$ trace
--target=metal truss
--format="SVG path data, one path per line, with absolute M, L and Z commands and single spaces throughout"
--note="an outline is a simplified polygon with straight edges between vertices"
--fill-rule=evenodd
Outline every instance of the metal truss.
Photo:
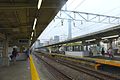
M 79 21 L 83 22 L 81 21 L 91 22 L 100 23 L 113 24 L 120 24 L 120 17 L 112 16 L 103 15 L 90 13 L 82 12 L 75 11 L 61 10 L 59 14 L 55 17 L 55 19 L 68 20 L 77 21 Z

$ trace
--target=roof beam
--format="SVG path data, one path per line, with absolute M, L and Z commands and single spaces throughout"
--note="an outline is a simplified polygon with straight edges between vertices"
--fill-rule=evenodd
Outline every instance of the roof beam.
M 15 4 L 7 3 L 0 3 L 0 9 L 18 9 L 31 8 L 37 8 L 37 4 L 35 3 L 13 3 Z
M 18 9 L 31 8 L 37 8 L 37 4 L 33 3 L 17 3 L 13 4 L 7 3 L 0 3 L 0 9 Z M 50 4 L 49 7 L 46 3 L 46 5 L 40 7 L 44 9 L 45 8 L 54 8 L 52 9 L 56 8 L 60 8 L 61 7 L 56 4 Z

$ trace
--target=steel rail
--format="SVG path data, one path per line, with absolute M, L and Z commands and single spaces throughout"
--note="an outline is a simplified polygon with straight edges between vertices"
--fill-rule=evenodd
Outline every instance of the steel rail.
M 71 61 L 65 60 L 59 59 L 61 58 L 57 59 L 47 56 L 46 57 L 55 61 L 61 64 L 71 68 L 80 72 L 82 72 L 95 77 L 101 80 L 108 80 L 106 79 L 113 80 L 120 80 L 120 77 L 106 72 L 95 70 L 81 65 L 75 64 Z M 73 64 L 74 64 L 74 65 L 73 66 Z
M 101 80 L 108 80 L 106 79 L 111 80 L 120 80 L 120 78 L 117 77 L 109 74 L 103 73 L 105 72 L 98 71 L 91 69 L 88 68 L 84 66 L 79 65 L 79 66 L 75 64 L 73 66 L 73 63 L 68 62 L 59 60 L 56 62 L 60 62 L 59 63 L 64 65 L 73 69 L 87 74 L 95 77 Z
M 57 69 L 52 65 L 40 57 L 36 55 L 35 55 L 38 59 L 43 61 L 43 62 L 54 70 L 61 74 L 62 75 L 58 75 L 63 78 L 65 79 L 63 80 L 74 80 L 72 78 L 66 75 Z M 58 77 L 55 78 L 58 80 Z M 50 73 L 53 74 L 53 72 Z M 57 74 L 57 73 L 56 72 L 56 74 Z M 61 79 L 60 78 L 60 80 L 61 80 Z

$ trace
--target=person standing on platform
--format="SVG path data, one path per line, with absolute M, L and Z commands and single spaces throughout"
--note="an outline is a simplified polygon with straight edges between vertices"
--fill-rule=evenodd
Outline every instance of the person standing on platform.
M 92 57 L 93 55 L 92 48 L 90 46 L 89 51 L 89 56 Z
M 25 53 L 27 57 L 28 60 L 29 58 L 30 52 L 29 48 L 28 48 Z
M 108 50 L 108 54 L 110 58 L 113 58 L 114 57 L 112 48 L 111 46 Z
M 12 59 L 15 63 L 16 61 L 16 57 L 18 54 L 17 49 L 15 48 L 13 48 L 12 55 Z
M 105 56 L 105 52 L 104 47 L 102 47 L 101 52 L 102 56 Z

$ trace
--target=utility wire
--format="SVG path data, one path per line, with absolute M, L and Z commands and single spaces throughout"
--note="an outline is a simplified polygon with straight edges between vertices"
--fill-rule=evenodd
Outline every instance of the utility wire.
M 83 4 L 86 0 L 82 0 L 81 3 L 80 3 L 73 9 L 75 10 Z
M 74 9 L 75 10 L 83 4 L 86 0 L 82 0 Z M 54 29 L 52 28 L 59 27 L 55 25 L 55 27 L 53 27 L 48 31 L 46 35 L 52 31 Z M 106 12 L 103 13 L 109 13 L 109 12 L 114 10 L 119 8 L 117 7 L 118 8 L 114 8 Z M 73 0 L 72 1 L 69 5 L 68 8 L 70 5 L 71 4 L 75 1 Z M 90 25 L 91 26 L 96 24 L 97 23 Z M 60 22 L 57 24 L 58 25 Z M 76 27 L 77 28 L 80 26 Z M 88 25 L 87 27 L 89 27 Z M 119 12 L 119 14 L 120 14 L 120 13 Z M 52 30 L 51 31 L 51 29 L 52 29 Z M 80 30 L 80 29 L 79 28 L 79 30 Z

